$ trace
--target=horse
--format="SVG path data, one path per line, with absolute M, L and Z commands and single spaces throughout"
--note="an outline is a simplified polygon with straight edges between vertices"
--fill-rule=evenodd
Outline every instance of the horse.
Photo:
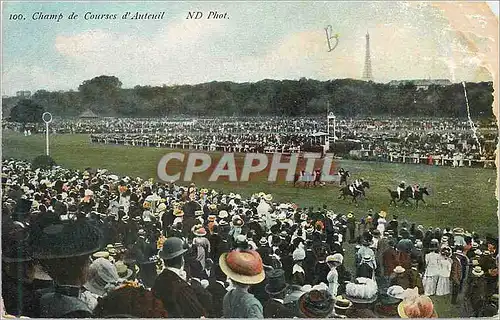
M 322 172 L 321 170 L 316 170 L 315 173 L 316 175 L 314 176 L 313 185 L 314 186 L 318 185 L 317 184 L 321 185 L 322 181 L 321 182 Z
M 347 179 L 349 177 L 350 177 L 349 171 L 342 171 L 344 172 L 339 172 L 340 177 L 340 181 L 339 186 L 343 186 L 342 185 L 344 182 L 346 186 L 348 186 Z
M 411 205 L 411 203 L 408 199 L 414 199 L 416 202 L 416 206 L 418 209 L 418 202 L 421 201 L 425 204 L 425 200 L 423 198 L 424 195 L 429 195 L 429 194 L 426 187 L 421 188 L 413 194 L 412 186 L 408 186 L 404 191 L 402 191 L 400 196 L 398 199 L 398 195 L 397 191 L 392 191 L 392 190 L 388 188 L 389 193 L 391 197 L 391 200 L 389 204 L 390 205 L 394 203 L 395 206 L 397 206 L 397 202 L 401 202 L 404 204 Z
M 300 173 L 296 173 L 294 176 L 293 186 L 295 187 L 297 183 L 303 182 L 304 183 L 304 187 L 316 186 L 317 184 L 321 185 L 321 179 L 322 173 L 321 171 L 317 171 L 316 170 L 316 175 L 314 175 L 315 172 L 311 173 L 305 173 L 302 177 Z M 306 176 L 309 179 L 305 180 Z
M 395 204 L 393 205 L 397 206 L 397 202 L 401 202 L 401 200 L 403 204 L 406 204 L 411 205 L 411 204 L 408 199 L 410 196 L 411 191 L 412 193 L 411 187 L 407 187 L 405 190 L 401 191 L 401 193 L 399 196 L 397 191 L 394 191 L 388 188 L 389 193 L 391 197 L 391 200 L 389 204 L 390 205 Z
M 354 193 L 350 190 L 349 186 L 345 186 L 340 189 L 340 194 L 338 198 L 338 199 L 342 198 L 344 201 L 347 195 L 352 197 L 352 201 L 350 202 L 356 202 L 357 204 L 357 197 L 361 196 L 361 194 L 364 198 L 365 194 L 365 188 L 370 188 L 369 182 L 367 181 L 363 181 L 362 185 L 357 188 L 359 189 L 354 189 Z
M 295 173 L 294 177 L 293 186 L 295 187 L 297 183 L 303 182 L 305 184 L 302 186 L 306 187 L 310 186 L 312 181 L 312 174 L 308 173 L 304 173 L 304 176 L 301 175 L 301 173 Z M 311 179 L 311 181 L 307 181 L 303 178 L 310 175 Z
M 412 191 L 409 195 L 409 197 L 415 200 L 416 209 L 417 207 L 418 209 L 418 202 L 421 201 L 425 204 L 426 204 L 425 200 L 424 199 L 424 195 L 430 196 L 429 195 L 427 188 L 428 187 L 421 187 L 423 188 L 418 188 L 420 189 L 416 191 L 415 190 L 414 195 Z

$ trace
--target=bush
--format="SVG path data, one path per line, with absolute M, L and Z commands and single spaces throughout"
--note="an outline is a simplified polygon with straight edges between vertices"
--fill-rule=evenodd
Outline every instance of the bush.
M 41 156 L 37 156 L 32 162 L 32 168 L 35 169 L 39 168 L 42 169 L 49 169 L 57 165 L 55 161 L 49 156 L 45 155 L 39 155 Z

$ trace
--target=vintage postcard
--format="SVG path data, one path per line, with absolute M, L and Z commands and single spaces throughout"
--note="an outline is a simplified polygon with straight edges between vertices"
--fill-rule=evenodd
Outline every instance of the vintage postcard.
M 498 317 L 498 91 L 499 7 L 497 1 L 268 1 L 156 2 L 122 1 L 2 1 L 2 191 L 2 315 L 36 318 L 96 317 L 101 318 L 427 318 Z

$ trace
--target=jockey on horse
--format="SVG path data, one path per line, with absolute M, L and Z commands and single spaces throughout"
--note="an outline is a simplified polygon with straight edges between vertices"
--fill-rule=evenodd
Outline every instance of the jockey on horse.
M 340 181 L 339 185 L 343 185 L 342 184 L 344 181 L 346 185 L 348 185 L 347 181 L 347 177 L 349 177 L 349 171 L 345 171 L 344 168 L 340 168 L 338 172 L 339 178 L 340 176 Z
M 406 182 L 402 181 L 401 182 L 397 188 L 396 190 L 398 194 L 398 199 L 401 199 L 401 192 L 404 192 L 405 190 L 405 183 Z
M 358 179 L 360 180 L 356 179 L 353 184 L 349 185 L 349 189 L 354 195 L 356 190 L 361 193 L 363 192 L 358 188 L 362 187 L 363 181 L 363 179 L 362 178 Z
M 420 188 L 419 184 L 417 183 L 413 185 L 412 188 L 412 198 L 415 198 L 415 193 L 419 192 L 420 191 L 419 187 Z

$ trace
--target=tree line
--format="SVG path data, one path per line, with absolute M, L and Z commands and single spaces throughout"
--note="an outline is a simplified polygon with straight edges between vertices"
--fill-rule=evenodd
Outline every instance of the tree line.
M 85 110 L 91 110 L 100 116 L 153 117 L 186 115 L 193 116 L 247 116 L 251 115 L 294 116 L 313 116 L 327 113 L 327 103 L 330 111 L 341 117 L 396 116 L 467 117 L 463 87 L 460 83 L 447 86 L 430 85 L 427 90 L 419 89 L 412 83 L 402 84 L 398 86 L 350 79 L 340 79 L 324 81 L 303 78 L 299 80 L 264 80 L 253 83 L 213 82 L 194 85 L 150 86 L 137 86 L 133 88 L 122 88 L 122 82 L 115 76 L 100 76 L 83 82 L 76 91 L 63 91 L 51 92 L 44 90 L 37 91 L 28 99 L 19 100 L 15 97 L 3 98 L 4 112 L 15 117 L 37 112 L 48 111 L 57 116 L 77 116 Z M 492 82 L 466 83 L 472 117 L 492 117 L 493 87 Z

